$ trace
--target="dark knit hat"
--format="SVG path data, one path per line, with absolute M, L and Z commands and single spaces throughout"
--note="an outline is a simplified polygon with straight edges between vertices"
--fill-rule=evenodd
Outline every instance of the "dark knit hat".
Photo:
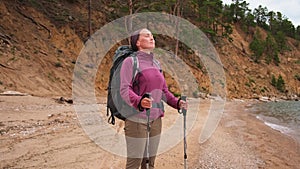
M 138 30 L 132 33 L 131 38 L 130 36 L 130 41 L 132 49 L 135 51 L 139 50 L 138 49 L 138 46 L 137 48 L 136 44 L 139 38 L 139 34 L 142 29 Z

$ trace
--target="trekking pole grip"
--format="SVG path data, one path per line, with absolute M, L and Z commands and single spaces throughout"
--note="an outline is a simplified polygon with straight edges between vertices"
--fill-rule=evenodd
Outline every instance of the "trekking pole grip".
M 149 98 L 150 100 L 151 96 L 151 93 L 145 93 L 144 96 L 145 98 Z M 150 116 L 150 108 L 146 108 L 146 115 L 149 116 Z
M 181 111 L 184 117 L 185 115 L 186 117 L 186 112 L 188 111 L 184 108 L 183 107 Z M 185 101 L 186 103 L 187 96 L 181 96 L 181 100 Z

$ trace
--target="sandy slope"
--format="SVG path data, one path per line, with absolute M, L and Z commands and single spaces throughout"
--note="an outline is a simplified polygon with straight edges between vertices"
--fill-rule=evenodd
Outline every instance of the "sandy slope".
M 82 128 L 74 111 L 73 105 L 65 103 L 59 103 L 53 98 L 44 98 L 29 96 L 0 96 L 0 168 L 58 168 L 63 169 L 92 168 L 90 169 L 103 168 L 124 168 L 125 158 L 109 153 L 111 152 L 105 151 L 88 138 Z M 243 111 L 252 103 L 235 101 L 227 102 L 225 112 L 217 129 L 211 138 L 203 144 L 199 144 L 198 139 L 209 108 L 209 100 L 201 100 L 200 110 L 194 126 L 188 134 L 188 162 L 189 168 L 281 168 L 297 168 L 300 163 L 300 153 L 299 144 L 292 139 L 266 126 L 252 115 Z M 160 169 L 169 168 L 183 168 L 183 144 L 181 142 L 170 150 L 159 155 L 156 164 L 156 168 Z M 169 110 L 164 119 L 164 129 L 167 129 L 177 116 L 176 111 Z M 104 106 L 104 100 L 99 99 L 99 104 Z M 193 101 L 191 101 L 189 107 L 193 107 Z M 194 113 L 191 108 L 190 113 Z

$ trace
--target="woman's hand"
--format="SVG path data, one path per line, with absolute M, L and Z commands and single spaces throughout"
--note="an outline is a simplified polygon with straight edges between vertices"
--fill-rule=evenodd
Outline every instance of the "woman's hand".
M 141 102 L 141 107 L 145 109 L 148 109 L 152 107 L 152 100 L 153 99 L 149 98 L 146 97 L 142 99 Z
M 179 107 L 180 109 L 184 109 L 187 110 L 188 106 L 187 102 L 183 100 L 180 100 L 179 103 Z

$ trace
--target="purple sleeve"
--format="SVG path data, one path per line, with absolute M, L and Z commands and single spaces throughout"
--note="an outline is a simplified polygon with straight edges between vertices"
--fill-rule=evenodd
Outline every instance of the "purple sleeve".
M 168 89 L 167 84 L 166 86 L 166 82 L 164 82 L 163 89 L 162 88 L 163 92 L 163 99 L 167 104 L 176 109 L 178 109 L 178 101 L 179 99 L 174 96 Z
M 132 80 L 133 68 L 132 58 L 131 57 L 127 57 L 123 62 L 120 72 L 120 92 L 121 96 L 127 104 L 128 104 L 136 108 L 137 108 L 141 98 L 141 96 L 138 96 L 133 90 Z

